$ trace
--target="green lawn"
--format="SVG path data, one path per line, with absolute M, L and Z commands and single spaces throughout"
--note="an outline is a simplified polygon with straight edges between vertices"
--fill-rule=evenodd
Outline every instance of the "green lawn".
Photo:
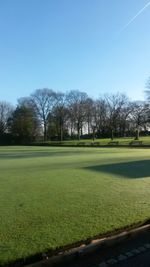
M 39 144 L 44 145 L 56 145 L 75 146 L 79 144 L 80 143 L 84 143 L 84 145 L 89 146 L 91 146 L 91 143 L 93 143 L 93 140 L 91 139 L 81 139 L 80 141 L 76 140 L 62 141 L 63 142 L 57 141 L 49 141 L 44 142 L 42 141 L 37 143 Z M 114 138 L 113 142 L 114 141 L 118 141 L 120 146 L 130 146 L 130 142 L 134 141 L 135 137 L 126 137 L 122 138 Z M 104 138 L 96 139 L 95 137 L 94 143 L 95 143 L 99 142 L 99 146 L 108 146 L 109 144 L 112 140 L 109 138 Z M 142 137 L 142 135 L 139 139 L 139 141 L 142 141 L 142 146 L 150 146 L 150 136 L 146 136 Z
M 113 148 L 47 147 L 0 147 L 0 265 L 20 258 L 24 258 L 37 253 L 46 251 L 50 249 L 54 249 L 99 235 L 143 221 L 150 218 L 150 149 L 120 148 Z

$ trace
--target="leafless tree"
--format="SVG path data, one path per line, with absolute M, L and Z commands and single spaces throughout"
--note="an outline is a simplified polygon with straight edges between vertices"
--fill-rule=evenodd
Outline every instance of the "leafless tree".
M 49 130 L 51 127 L 51 123 L 55 126 L 57 134 L 58 138 L 59 136 L 60 141 L 62 141 L 64 137 L 64 131 L 65 131 L 67 127 L 68 117 L 69 117 L 68 110 L 66 104 L 66 94 L 58 92 L 56 94 L 56 101 L 55 105 L 53 109 L 52 116 L 50 114 L 49 121 Z
M 45 88 L 41 89 L 37 89 L 32 95 L 31 93 L 31 100 L 40 119 L 43 126 L 44 132 L 44 140 L 48 139 L 47 138 L 47 127 L 49 115 L 51 113 L 56 102 L 56 94 L 53 90 Z
M 131 127 L 134 129 L 135 133 L 135 139 L 138 140 L 139 138 L 140 130 L 144 129 L 145 128 L 147 123 L 149 123 L 149 105 L 144 102 L 138 103 L 140 102 L 134 102 L 131 104 L 132 110 L 132 111 L 130 115 L 130 122 L 132 123 Z
M 117 93 L 118 94 L 110 95 L 105 95 L 105 99 L 107 104 L 108 110 L 108 125 L 109 129 L 111 132 L 111 137 L 112 141 L 114 137 L 114 132 L 117 132 L 118 130 L 119 125 L 120 115 L 122 111 L 126 106 L 128 102 L 128 100 L 127 96 L 123 94 Z
M 107 131 L 108 123 L 108 109 L 106 100 L 104 98 L 100 98 L 94 102 L 93 115 L 94 124 L 96 128 L 97 133 L 99 137 L 102 136 L 104 136 Z
M 13 111 L 13 106 L 9 103 L 4 101 L 0 101 L 0 135 L 3 135 L 7 129 L 7 125 L 8 119 L 11 115 Z
M 86 93 L 78 91 L 79 90 L 71 90 L 67 95 L 68 108 L 69 110 L 70 115 L 70 119 L 74 124 L 74 126 L 76 130 L 78 135 L 78 139 L 80 140 L 80 135 L 82 134 L 83 126 L 85 122 L 86 118 L 86 103 L 88 96 Z
M 94 105 L 95 103 L 93 99 L 88 97 L 85 102 L 85 120 L 87 124 L 87 131 L 89 136 L 91 133 L 91 129 L 93 133 L 93 126 L 95 131 L 95 124 L 93 116 L 94 116 Z

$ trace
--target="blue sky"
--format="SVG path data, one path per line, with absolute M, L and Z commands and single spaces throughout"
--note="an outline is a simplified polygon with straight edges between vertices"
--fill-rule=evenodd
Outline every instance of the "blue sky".
M 5 100 L 15 104 L 19 97 L 30 95 L 35 89 L 46 87 L 51 88 L 57 91 L 66 91 L 72 89 L 76 89 L 87 92 L 90 96 L 96 98 L 106 93 L 114 93 L 119 91 L 125 93 L 132 99 L 144 99 L 145 82 L 150 74 L 150 36 L 149 32 L 150 20 L 150 5 L 125 28 L 123 27 L 149 2 L 144 0 L 53 0 L 0 0 L 0 100 Z

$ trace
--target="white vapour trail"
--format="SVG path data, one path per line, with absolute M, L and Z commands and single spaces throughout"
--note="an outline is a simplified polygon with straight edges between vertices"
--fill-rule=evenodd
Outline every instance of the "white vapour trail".
M 144 12 L 143 11 L 147 8 L 148 8 L 149 5 L 150 7 L 150 1 L 139 11 L 138 12 L 126 25 L 122 28 L 121 32 L 127 28 L 140 14 Z

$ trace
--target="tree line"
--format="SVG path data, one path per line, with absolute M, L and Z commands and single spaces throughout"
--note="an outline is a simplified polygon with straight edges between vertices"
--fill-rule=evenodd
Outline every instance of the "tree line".
M 137 140 L 139 137 L 139 131 L 146 135 L 149 134 L 150 124 L 150 110 L 149 101 L 130 101 L 128 97 L 124 94 L 119 93 L 113 94 L 107 94 L 95 100 L 89 97 L 87 93 L 74 90 L 64 93 L 45 88 L 35 90 L 30 96 L 19 99 L 16 107 L 9 103 L 4 101 L 0 101 L 0 144 L 24 144 L 42 140 L 58 140 L 60 141 L 72 139 L 89 138 L 102 138 L 109 137 L 112 139 L 115 137 L 121 137 L 134 136 Z M 150 100 L 150 78 L 147 84 L 147 92 L 148 100 Z

